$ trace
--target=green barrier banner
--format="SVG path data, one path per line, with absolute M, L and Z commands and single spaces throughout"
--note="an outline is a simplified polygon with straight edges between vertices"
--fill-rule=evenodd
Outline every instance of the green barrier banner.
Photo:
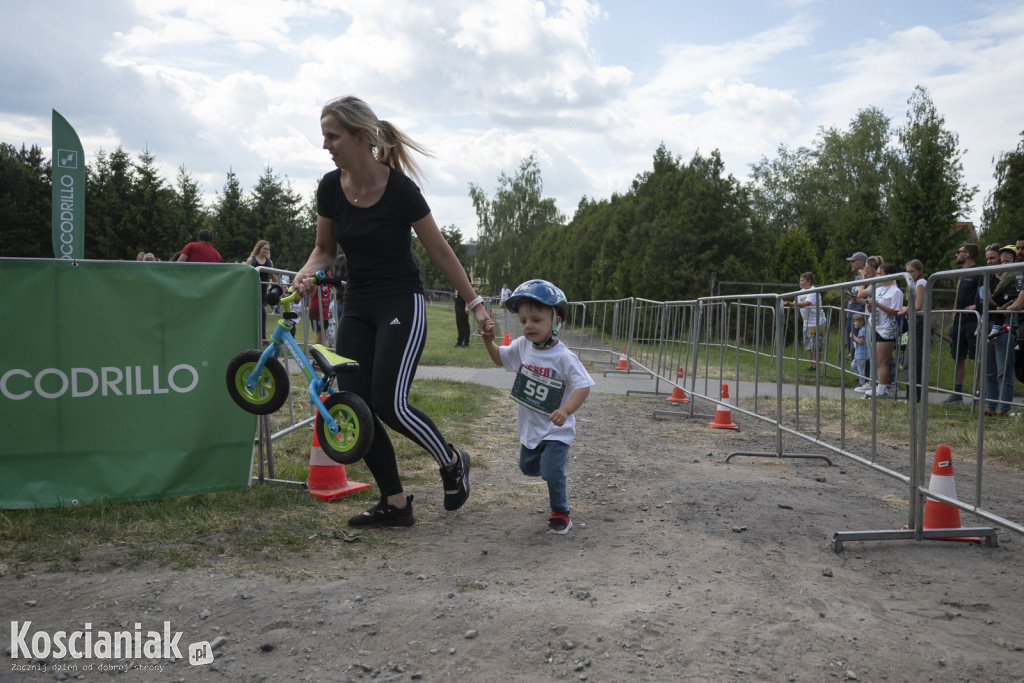
M 258 324 L 257 309 L 252 304 L 260 283 L 255 269 L 244 265 L 0 259 L 0 414 L 0 508 L 67 506 L 99 501 L 145 500 L 248 487 L 257 418 L 235 405 L 225 389 L 226 365 L 237 352 L 252 347 Z
M 86 169 L 83 150 L 79 137 L 73 128 L 61 114 L 52 110 L 52 139 L 53 157 L 51 165 L 52 175 L 52 244 L 54 258 L 79 259 L 84 258 L 85 206 L 85 193 Z

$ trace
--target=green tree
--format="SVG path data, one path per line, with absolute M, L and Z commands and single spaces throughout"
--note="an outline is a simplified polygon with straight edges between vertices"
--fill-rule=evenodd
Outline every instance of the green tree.
M 886 199 L 889 189 L 890 121 L 878 108 L 868 108 L 858 112 L 847 129 L 820 129 L 812 148 L 802 147 L 793 150 L 781 145 L 774 160 L 765 159 L 752 165 L 751 195 L 755 220 L 764 227 L 756 233 L 759 240 L 756 246 L 760 253 L 780 255 L 782 251 L 772 247 L 788 231 L 799 228 L 804 231 L 818 255 L 822 257 L 825 271 L 836 277 L 845 277 L 848 273 L 844 258 L 855 251 L 877 252 L 881 249 L 880 237 L 888 224 Z M 783 279 L 781 273 L 776 273 L 771 279 Z
M 748 191 L 732 176 L 725 174 L 723 161 L 717 150 L 707 157 L 698 153 L 685 165 L 662 145 L 654 153 L 652 170 L 636 176 L 629 193 L 598 202 L 583 199 L 569 225 L 550 229 L 541 238 L 533 252 L 542 276 L 556 281 L 572 299 L 614 299 L 633 296 L 663 300 L 685 299 L 707 294 L 712 270 L 732 279 L 758 277 L 763 271 L 763 254 L 752 247 L 755 238 Z
M 127 152 L 120 146 L 108 155 L 101 150 L 93 164 L 87 164 L 86 233 L 85 253 L 87 258 L 116 259 L 133 258 L 143 246 L 141 237 L 134 231 L 135 169 Z
M 986 198 L 983 214 L 984 238 L 983 242 L 998 242 L 1002 244 L 1014 243 L 1018 235 L 1024 232 L 1024 131 L 1015 150 L 1000 154 L 995 161 L 994 177 L 997 185 Z
M 823 254 L 830 275 L 846 279 L 850 273 L 845 258 L 856 251 L 877 252 L 889 221 L 885 199 L 890 186 L 888 177 L 891 152 L 888 146 L 891 135 L 890 119 L 879 109 L 872 107 L 860 111 L 851 122 L 848 130 L 829 129 L 820 131 L 812 165 L 809 170 L 817 201 L 813 224 L 819 229 L 812 237 L 818 254 Z
M 816 273 L 815 284 L 819 285 L 824 284 L 818 276 L 819 267 L 816 249 L 806 231 L 800 227 L 793 227 L 785 232 L 779 239 L 777 246 L 778 258 L 776 269 L 777 276 L 780 282 L 793 283 L 793 289 L 797 288 L 798 279 L 802 273 L 810 271 Z
M 964 182 L 962 160 L 964 152 L 960 147 L 958 136 L 945 128 L 945 119 L 937 112 L 926 88 L 918 86 L 910 98 L 906 124 L 898 130 L 899 147 L 892 159 L 892 190 L 889 198 L 890 226 L 882 235 L 882 252 L 888 260 L 898 262 L 918 257 L 931 270 L 949 268 L 954 247 L 965 238 L 963 232 L 956 229 L 956 224 L 968 211 L 977 187 L 968 187 Z
M 421 242 L 413 235 L 412 245 L 413 251 L 420 265 L 422 280 L 426 289 L 441 290 L 453 290 L 450 283 L 441 271 L 430 258 Z M 449 245 L 468 270 L 467 255 L 467 247 L 463 243 L 462 231 L 453 225 L 439 229 Z
M 252 248 L 259 239 L 266 239 L 272 244 L 272 254 L 275 267 L 297 271 L 306 261 L 315 243 L 315 232 L 312 226 L 307 225 L 304 219 L 304 208 L 302 200 L 292 189 L 289 181 L 283 180 L 268 166 L 264 170 L 252 192 L 251 205 L 251 224 L 248 229 L 249 245 L 241 254 L 231 253 L 231 260 L 244 260 L 251 252 Z
M 23 145 L 20 151 L 10 144 L 0 142 L 0 237 L 0 255 L 10 257 L 53 258 L 51 234 L 51 184 L 50 165 L 37 145 L 27 149 Z
M 546 230 L 562 223 L 564 219 L 557 209 L 553 198 L 543 198 L 543 184 L 539 165 L 534 154 L 521 162 L 519 170 L 515 176 L 510 177 L 503 173 L 499 176 L 497 190 L 493 199 L 489 199 L 480 187 L 470 183 L 470 194 L 478 219 L 479 233 L 477 261 L 486 281 L 485 292 L 500 287 L 502 282 L 521 282 L 539 276 L 531 260 L 531 248 L 540 238 Z
M 244 261 L 250 254 L 258 238 L 251 228 L 252 224 L 250 202 L 244 194 L 237 176 L 233 171 L 229 169 L 222 191 L 219 192 L 211 210 L 211 228 L 214 232 L 216 245 L 226 261 Z
M 169 247 L 172 242 L 171 237 L 177 233 L 174 223 L 174 191 L 158 173 L 155 163 L 155 157 L 147 149 L 140 154 L 134 168 L 134 182 L 128 206 L 128 215 L 120 233 L 121 250 L 108 256 L 114 258 L 133 259 L 138 251 L 153 252 Z
M 202 195 L 200 185 L 187 171 L 184 165 L 178 168 L 177 176 L 170 207 L 170 229 L 157 236 L 158 242 L 154 247 L 155 254 L 161 259 L 165 259 L 197 236 L 199 231 L 208 226 L 209 214 L 202 202 Z

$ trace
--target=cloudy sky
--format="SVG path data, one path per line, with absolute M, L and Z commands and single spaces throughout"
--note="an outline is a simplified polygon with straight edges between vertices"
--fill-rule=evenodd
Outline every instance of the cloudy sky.
M 211 197 L 223 187 L 227 171 L 232 168 L 248 192 L 268 165 L 305 197 L 332 165 L 320 139 L 319 108 L 330 98 L 353 93 L 435 153 L 423 163 L 423 189 L 439 224 L 458 226 L 468 238 L 476 235 L 476 219 L 467 189 L 474 182 L 492 196 L 500 173 L 514 174 L 521 160 L 535 152 L 540 160 L 546 195 L 569 217 L 583 195 L 599 200 L 627 190 L 633 177 L 649 169 L 658 144 L 684 159 L 719 148 L 730 173 L 745 179 L 751 162 L 774 156 L 779 145 L 810 145 L 820 127 L 846 128 L 859 109 L 876 105 L 901 126 L 915 85 L 924 85 L 964 149 L 966 180 L 980 189 L 968 220 L 980 221 L 982 202 L 992 187 L 993 155 L 1016 148 L 1024 122 L 1024 2 L 927 0 L 833 2 L 804 0 L 697 2 L 689 0 L 116 0 L 0 0 L 0 141 L 50 148 L 51 108 L 63 113 L 82 138 L 87 159 L 121 145 L 133 155 L 148 147 L 170 182 L 183 164 Z

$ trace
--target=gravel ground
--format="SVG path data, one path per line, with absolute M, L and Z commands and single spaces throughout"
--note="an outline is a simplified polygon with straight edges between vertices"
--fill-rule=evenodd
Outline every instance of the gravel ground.
M 433 681 L 660 680 L 769 681 L 1024 681 L 1024 554 L 1020 537 L 1000 532 L 998 548 L 951 542 L 857 542 L 835 555 L 828 544 L 834 531 L 899 528 L 906 520 L 906 494 L 895 482 L 851 463 L 765 458 L 724 459 L 730 452 L 773 450 L 776 436 L 768 427 L 734 413 L 737 431 L 709 429 L 706 419 L 653 419 L 652 412 L 666 408 L 664 397 L 627 397 L 617 390 L 597 390 L 582 408 L 568 471 L 574 527 L 565 537 L 546 533 L 546 488 L 518 473 L 512 402 L 498 399 L 474 447 L 473 496 L 456 514 L 442 511 L 440 485 L 415 486 L 417 525 L 406 529 L 370 531 L 387 543 L 348 543 L 349 555 L 329 546 L 322 552 L 241 567 L 236 561 L 196 570 L 108 568 L 99 549 L 73 572 L 49 572 L 44 566 L 23 577 L 0 576 L 0 610 L 6 621 L 31 619 L 35 630 L 109 629 L 156 628 L 168 619 L 182 635 L 183 661 L 154 660 L 160 670 L 133 668 L 146 660 L 106 662 L 112 671 L 69 659 L 30 663 L 20 672 L 11 658 L 0 672 L 0 680 L 249 681 Z M 988 465 L 988 481 L 1013 504 L 1014 519 L 1024 519 L 1022 474 Z M 202 639 L 212 643 L 215 662 L 191 667 L 184 646 Z M 902 458 L 899 444 L 881 445 L 882 457 Z M 339 504 L 339 528 L 350 509 Z

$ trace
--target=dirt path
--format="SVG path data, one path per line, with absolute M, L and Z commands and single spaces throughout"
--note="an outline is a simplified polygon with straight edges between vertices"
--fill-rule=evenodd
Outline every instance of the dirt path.
M 253 568 L 229 566 L 201 570 L 83 571 L 0 577 L 0 613 L 8 619 L 33 619 L 33 629 L 129 629 L 137 621 L 152 629 L 170 619 L 186 643 L 208 639 L 216 648 L 212 666 L 162 661 L 163 671 L 133 670 L 116 680 L 487 681 L 763 680 L 768 681 L 1024 681 L 1024 555 L 1020 538 L 1001 532 L 997 549 L 947 542 L 852 543 L 838 556 L 827 545 L 833 531 L 897 528 L 905 522 L 904 492 L 892 481 L 853 465 L 740 458 L 724 463 L 730 451 L 772 449 L 774 433 L 734 415 L 740 431 L 710 430 L 703 421 L 651 419 L 664 400 L 593 393 L 580 416 L 579 437 L 570 454 L 569 489 L 575 527 L 564 537 L 546 534 L 546 489 L 517 473 L 513 408 L 501 408 L 489 420 L 488 440 L 477 448 L 473 496 L 463 511 L 445 515 L 436 486 L 415 486 L 417 525 L 409 529 L 376 532 L 393 541 L 380 547 L 357 542 L 354 560 L 336 551 Z M 93 670 L 11 672 L 9 659 L 0 680 L 97 680 L 112 674 Z M 1024 476 L 994 471 L 989 478 L 1020 498 Z

